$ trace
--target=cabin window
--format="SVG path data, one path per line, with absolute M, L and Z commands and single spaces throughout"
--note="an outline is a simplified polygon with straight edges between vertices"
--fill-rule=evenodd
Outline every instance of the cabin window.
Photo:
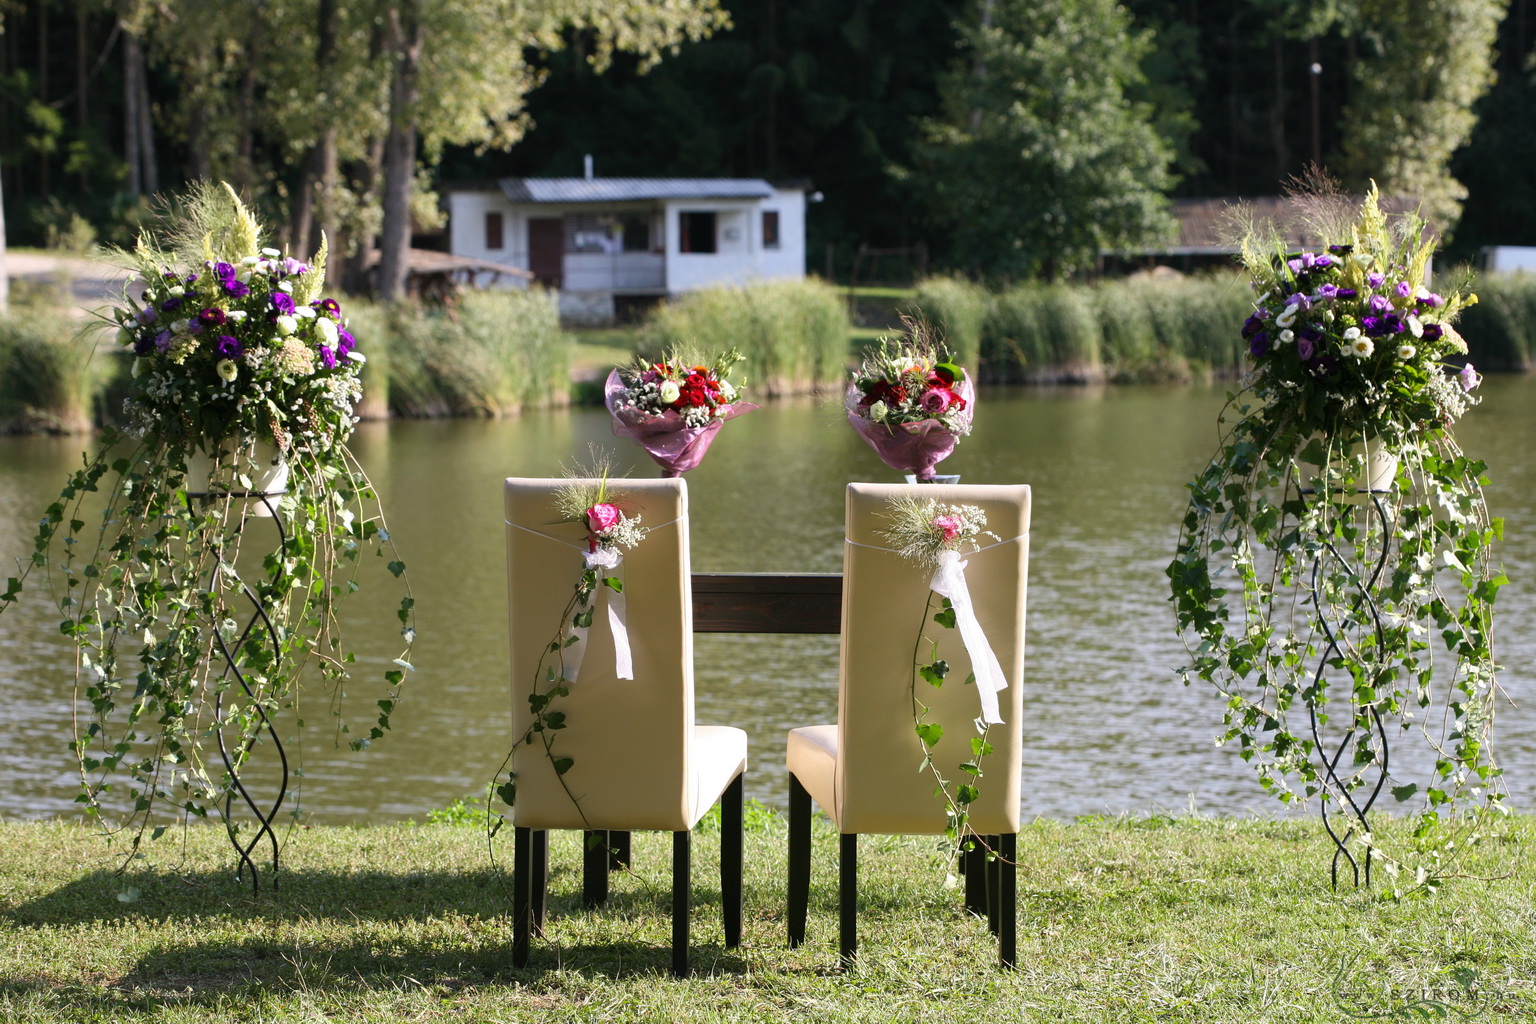
M 500 250 L 504 248 L 504 237 L 503 214 L 499 212 L 486 212 L 485 217 L 485 249 L 490 250 Z
M 764 210 L 762 214 L 762 244 L 764 249 L 775 250 L 780 249 L 779 210 Z
M 651 223 L 648 215 L 630 214 L 622 217 L 622 232 L 623 252 L 648 252 L 651 248 Z
M 684 253 L 717 253 L 716 215 L 714 211 L 685 211 L 679 213 L 679 250 Z

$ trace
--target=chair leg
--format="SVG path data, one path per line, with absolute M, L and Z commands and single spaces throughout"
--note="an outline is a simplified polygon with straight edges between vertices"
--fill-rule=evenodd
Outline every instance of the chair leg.
M 856 926 L 857 882 L 857 834 L 845 833 L 840 835 L 839 890 L 839 932 L 840 960 L 845 969 L 853 966 L 856 956 L 857 943 Z
M 808 910 L 811 850 L 811 797 L 792 772 L 789 777 L 789 826 L 787 892 L 787 910 L 788 943 L 791 948 L 798 947 L 804 939 Z
M 514 928 L 513 961 L 515 967 L 525 967 L 528 959 L 531 924 L 530 888 L 531 878 L 531 829 L 517 826 L 514 830 L 514 867 L 513 910 Z
M 621 870 L 629 868 L 632 864 L 631 851 L 631 831 L 609 830 L 608 835 L 608 845 L 610 852 L 609 870 Z
M 979 917 L 987 914 L 988 910 L 986 879 L 986 850 L 984 844 L 984 837 L 976 836 L 972 839 L 972 848 L 962 852 L 960 859 L 960 867 L 965 880 L 965 893 L 964 904 L 967 910 Z
M 531 831 L 530 859 L 531 863 L 530 880 L 530 911 L 532 932 L 542 938 L 547 906 L 549 834 L 547 830 L 540 829 Z
M 605 830 L 586 830 L 583 834 L 583 904 L 590 909 L 605 904 L 608 894 L 608 877 L 609 863 L 608 834 Z
M 722 795 L 721 860 L 720 865 L 723 922 L 726 948 L 738 947 L 741 943 L 743 912 L 744 779 L 742 775 L 737 775 Z
M 1017 886 L 1016 866 L 1017 860 L 1017 833 L 1010 833 L 1000 836 L 998 859 L 1000 881 L 999 892 L 999 928 L 998 932 L 1001 964 L 1004 968 L 1016 968 Z
M 689 956 L 689 935 L 691 868 L 690 831 L 683 830 L 673 832 L 673 897 L 672 901 L 673 947 L 672 957 L 674 977 L 685 978 L 690 974 Z

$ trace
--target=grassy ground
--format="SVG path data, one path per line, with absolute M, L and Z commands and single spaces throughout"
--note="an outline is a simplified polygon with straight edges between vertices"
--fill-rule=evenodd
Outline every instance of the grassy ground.
M 636 875 L 616 876 L 610 904 L 599 913 L 580 910 L 576 837 L 555 836 L 549 928 L 524 971 L 510 966 L 509 883 L 488 860 L 483 830 L 444 824 L 302 831 L 288 844 L 280 890 L 253 897 L 230 877 L 230 853 L 216 828 L 196 829 L 188 852 L 114 876 L 100 842 L 78 826 L 0 824 L 0 1021 L 143 1021 L 907 1021 L 1342 1021 L 1360 1018 L 1530 1021 L 1536 1013 L 1535 870 L 1520 851 L 1536 834 L 1536 819 L 1521 819 L 1481 851 L 1475 869 L 1499 880 L 1457 879 L 1438 894 L 1392 901 L 1377 891 L 1329 890 L 1325 842 L 1316 823 L 1149 819 L 1034 824 L 1020 837 L 1019 970 L 1002 972 L 985 925 L 962 912 L 956 891 L 942 889 L 930 840 L 867 836 L 861 840 L 860 962 L 850 974 L 836 971 L 835 837 L 827 826 L 817 830 L 809 941 L 793 952 L 784 944 L 784 825 L 775 815 L 757 815 L 748 838 L 746 940 L 739 950 L 722 949 L 713 833 L 695 839 L 694 979 L 677 983 L 668 974 L 669 843 L 664 835 L 636 836 Z M 497 839 L 498 858 L 510 870 L 510 842 Z

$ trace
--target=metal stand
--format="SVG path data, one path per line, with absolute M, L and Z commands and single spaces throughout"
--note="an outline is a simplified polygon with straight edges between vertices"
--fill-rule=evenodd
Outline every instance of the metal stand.
M 216 648 L 226 664 L 221 679 L 234 678 L 260 720 L 261 728 L 232 753 L 224 739 L 224 686 L 220 686 L 215 693 L 214 712 L 219 751 L 230 781 L 230 791 L 225 794 L 224 817 L 228 837 L 238 856 L 237 878 L 244 881 L 248 869 L 253 895 L 260 889 L 259 873 L 252 854 L 265 837 L 271 845 L 272 885 L 276 890 L 280 848 L 273 825 L 286 798 L 290 770 L 286 750 L 273 723 L 238 666 L 236 656 L 258 626 L 276 661 L 282 657 L 278 634 L 261 599 L 242 579 L 237 579 L 238 589 L 251 605 L 250 617 L 232 644 L 216 626 L 212 630 Z M 277 793 L 268 807 L 259 803 L 240 777 L 240 770 L 262 730 L 266 733 L 276 752 L 280 768 Z M 264 505 L 279 533 L 279 549 L 286 548 L 287 534 L 276 505 L 280 492 L 187 492 L 189 510 L 192 500 L 258 500 Z M 233 817 L 236 793 L 258 824 L 248 842 L 242 842 Z M 225 576 L 223 551 L 215 547 L 216 563 L 210 577 L 210 593 L 219 593 Z M 247 513 L 242 509 L 237 535 L 243 530 Z
M 1321 760 L 1325 797 L 1320 804 L 1323 824 L 1335 847 L 1330 872 L 1332 887 L 1337 888 L 1340 859 L 1348 862 L 1355 887 L 1370 885 L 1372 848 L 1367 844 L 1362 864 L 1346 845 L 1358 830 L 1368 835 L 1371 831 L 1368 816 L 1388 778 L 1389 758 L 1388 736 L 1379 710 L 1373 706 L 1362 709 L 1351 700 L 1349 722 L 1329 757 L 1330 744 L 1325 742 L 1315 700 L 1307 701 L 1312 738 Z M 1367 579 L 1361 580 L 1360 575 L 1330 542 L 1324 544 L 1327 554 L 1347 568 L 1359 585 L 1356 608 L 1365 607 L 1370 621 L 1366 628 L 1374 632 L 1377 651 L 1386 649 L 1380 612 L 1372 595 L 1386 563 L 1390 542 L 1386 513 L 1378 491 L 1368 492 L 1381 532 L 1381 551 Z M 1319 595 L 1318 585 L 1324 555 L 1318 554 L 1311 567 L 1312 601 L 1316 622 L 1328 641 L 1318 660 L 1312 687 L 1315 693 L 1331 661 L 1343 655 L 1342 626 L 1329 620 Z M 1361 742 L 1371 742 L 1377 749 L 1370 761 L 1357 767 L 1353 759 L 1341 774 L 1340 761 Z M 1327 795 L 1336 795 L 1343 806 L 1341 824 L 1331 819 Z M 1367 772 L 1375 774 L 1374 786 L 1369 782 L 1348 784 Z M 1358 799 L 1354 791 L 1371 785 L 1365 800 Z

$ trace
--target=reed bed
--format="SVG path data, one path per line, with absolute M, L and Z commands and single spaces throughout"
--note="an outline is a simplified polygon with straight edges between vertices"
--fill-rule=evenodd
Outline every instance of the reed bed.
M 746 378 L 755 397 L 803 393 L 841 382 L 847 368 L 850 327 L 845 304 L 837 291 L 817 278 L 798 281 L 766 281 L 742 288 L 720 287 L 693 292 L 657 307 L 641 332 L 640 352 L 652 359 L 673 348 L 709 355 L 734 348 L 744 356 L 736 375 Z
M 80 322 L 60 310 L 21 307 L 0 318 L 0 432 L 76 433 L 90 430 L 93 420 L 93 408 L 110 375 L 112 354 L 105 352 L 93 359 L 99 344 L 102 349 L 112 347 L 100 330 L 82 330 Z

